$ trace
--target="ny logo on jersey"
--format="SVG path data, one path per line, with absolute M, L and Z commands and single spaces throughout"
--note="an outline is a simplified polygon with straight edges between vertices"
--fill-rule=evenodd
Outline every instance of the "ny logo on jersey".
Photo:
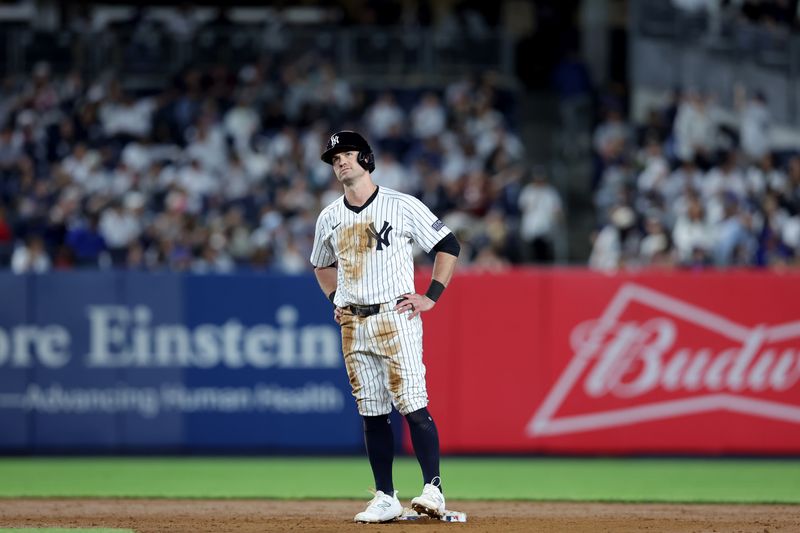
M 368 247 L 372 249 L 373 241 L 377 241 L 377 245 L 376 249 L 379 251 L 383 250 L 383 246 L 390 246 L 389 237 L 390 232 L 393 228 L 389 225 L 388 221 L 384 221 L 383 225 L 380 231 L 377 231 L 374 222 L 370 222 L 369 226 L 366 230 L 368 238 Z

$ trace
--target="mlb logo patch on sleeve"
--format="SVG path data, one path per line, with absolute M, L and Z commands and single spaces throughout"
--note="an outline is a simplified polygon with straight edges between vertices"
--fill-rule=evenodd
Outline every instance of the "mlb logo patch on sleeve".
M 444 223 L 440 220 L 436 220 L 432 225 L 432 228 L 436 231 L 438 231 L 444 227 Z

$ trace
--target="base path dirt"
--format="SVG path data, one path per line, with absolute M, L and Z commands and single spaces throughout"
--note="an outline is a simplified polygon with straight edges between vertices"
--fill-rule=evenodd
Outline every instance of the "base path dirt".
M 561 533 L 582 532 L 748 532 L 767 533 L 800 531 L 800 506 L 762 505 L 714 505 L 614 504 L 590 503 L 453 501 L 449 508 L 469 514 L 467 523 L 445 523 L 428 519 L 372 525 L 352 523 L 352 516 L 366 505 L 361 501 L 325 500 L 157 500 L 135 499 L 0 499 L 0 527 L 38 527 L 127 528 L 141 533 L 164 532 L 351 532 L 382 531 L 388 533 L 411 532 L 557 532 Z

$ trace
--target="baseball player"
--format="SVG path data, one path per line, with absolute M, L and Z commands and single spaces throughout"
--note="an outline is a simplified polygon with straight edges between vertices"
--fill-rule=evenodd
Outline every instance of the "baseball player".
M 403 510 L 393 486 L 392 465 L 394 455 L 393 436 L 389 415 L 393 404 L 407 421 L 414 449 L 422 471 L 424 485 L 421 495 L 411 501 L 414 510 L 439 519 L 446 510 L 439 469 L 439 444 L 437 428 L 427 408 L 428 401 L 422 352 L 422 313 L 432 309 L 451 279 L 460 249 L 458 241 L 445 225 L 418 198 L 373 184 L 371 173 L 375 168 L 373 152 L 365 139 L 355 131 L 340 131 L 330 137 L 321 159 L 332 166 L 335 176 L 344 187 L 344 195 L 323 209 L 318 218 L 311 260 L 320 287 L 335 306 L 334 319 L 341 325 L 343 354 L 353 394 L 363 421 L 366 448 L 377 492 L 364 511 L 354 516 L 356 522 L 386 522 L 399 517 Z M 415 294 L 412 246 L 415 241 L 427 252 L 436 251 L 430 286 L 425 294 Z

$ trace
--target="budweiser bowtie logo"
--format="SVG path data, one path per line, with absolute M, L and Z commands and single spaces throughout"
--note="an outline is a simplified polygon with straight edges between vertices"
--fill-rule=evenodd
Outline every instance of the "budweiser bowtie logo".
M 792 344 L 800 335 L 800 321 L 776 325 L 743 326 L 724 317 L 683 301 L 636 284 L 626 284 L 621 287 L 599 319 L 575 326 L 570 340 L 575 355 L 527 426 L 528 436 L 546 436 L 601 429 L 718 410 L 724 410 L 800 424 L 800 405 L 786 401 L 790 391 L 800 383 L 800 351 Z M 592 405 L 592 412 L 583 412 L 587 403 Z

